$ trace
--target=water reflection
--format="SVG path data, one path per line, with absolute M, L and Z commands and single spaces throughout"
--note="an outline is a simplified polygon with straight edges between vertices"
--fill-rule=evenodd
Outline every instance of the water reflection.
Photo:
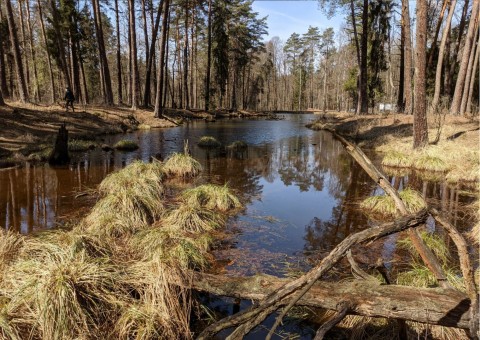
M 242 274 L 251 274 L 259 271 L 279 275 L 293 264 L 304 261 L 306 255 L 325 253 L 350 234 L 369 226 L 368 220 L 358 208 L 358 202 L 368 196 L 381 192 L 344 150 L 342 145 L 325 132 L 308 130 L 303 125 L 313 117 L 309 115 L 288 116 L 284 121 L 249 121 L 227 120 L 209 124 L 202 122 L 193 122 L 183 127 L 162 130 L 140 131 L 128 135 L 108 137 L 104 142 L 110 144 L 125 138 L 137 141 L 140 149 L 131 153 L 96 150 L 74 155 L 72 163 L 66 168 L 52 168 L 47 165 L 35 166 L 29 164 L 24 168 L 0 170 L 0 227 L 26 233 L 53 227 L 80 216 L 94 203 L 90 196 L 78 195 L 86 189 L 96 187 L 106 175 L 137 159 L 148 161 L 151 156 L 166 158 L 170 153 L 182 151 L 184 140 L 188 139 L 192 155 L 202 163 L 204 170 L 197 182 L 228 183 L 241 197 L 246 206 L 245 211 L 230 221 L 228 227 L 232 234 L 231 244 L 216 250 L 216 255 L 230 264 L 226 269 Z M 464 212 L 463 206 L 472 200 L 457 187 L 441 182 L 432 182 L 414 174 L 394 174 L 389 177 L 391 184 L 400 189 L 409 186 L 423 193 L 437 209 L 449 212 L 452 222 L 463 228 L 469 227 L 473 217 Z M 234 150 L 226 147 L 214 150 L 202 149 L 195 145 L 202 135 L 214 136 L 226 146 L 236 140 L 244 140 L 249 148 L 242 150 Z M 382 252 L 388 257 L 391 252 L 391 242 L 386 240 Z

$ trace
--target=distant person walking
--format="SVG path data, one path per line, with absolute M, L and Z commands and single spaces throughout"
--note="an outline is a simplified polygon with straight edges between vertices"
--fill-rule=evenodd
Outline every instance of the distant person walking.
M 66 111 L 68 111 L 68 107 L 71 106 L 73 112 L 75 111 L 74 108 L 73 103 L 75 99 L 75 97 L 73 93 L 69 87 L 67 87 L 66 90 L 65 94 L 64 99 L 66 103 L 65 107 L 66 109 Z

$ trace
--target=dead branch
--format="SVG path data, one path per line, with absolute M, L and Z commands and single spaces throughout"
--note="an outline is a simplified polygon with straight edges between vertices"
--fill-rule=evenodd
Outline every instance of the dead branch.
M 429 211 L 436 221 L 441 224 L 448 233 L 450 237 L 453 241 L 457 249 L 460 262 L 460 266 L 464 280 L 464 283 L 466 288 L 467 294 L 472 302 L 470 321 L 471 321 L 470 327 L 470 336 L 478 338 L 480 337 L 479 330 L 479 295 L 475 283 L 473 268 L 472 264 L 471 264 L 466 241 L 459 231 L 444 218 L 440 214 L 436 209 L 432 208 Z
M 368 280 L 380 284 L 380 282 L 373 276 L 364 271 L 356 262 L 353 257 L 351 253 L 351 252 L 350 248 L 346 253 L 347 257 L 348 260 L 352 269 L 352 272 L 354 276 L 358 279 Z
M 339 304 L 339 309 L 337 313 L 329 320 L 326 322 L 318 329 L 314 338 L 314 340 L 323 340 L 324 337 L 327 332 L 337 324 L 342 321 L 351 307 L 349 302 L 343 301 Z
M 426 210 L 423 210 L 414 215 L 404 216 L 393 222 L 387 223 L 364 230 L 350 235 L 341 242 L 315 267 L 308 273 L 297 279 L 287 283 L 277 291 L 269 295 L 258 304 L 251 307 L 235 315 L 228 317 L 213 324 L 208 327 L 199 335 L 198 339 L 208 339 L 223 329 L 237 325 L 241 325 L 235 330 L 233 335 L 240 337 L 248 333 L 251 328 L 259 324 L 264 318 L 284 304 L 284 300 L 288 297 L 289 302 L 284 311 L 289 310 L 311 287 L 319 278 L 342 258 L 347 250 L 356 244 L 371 241 L 425 223 L 427 216 Z M 255 320 L 255 324 L 244 324 L 250 320 Z

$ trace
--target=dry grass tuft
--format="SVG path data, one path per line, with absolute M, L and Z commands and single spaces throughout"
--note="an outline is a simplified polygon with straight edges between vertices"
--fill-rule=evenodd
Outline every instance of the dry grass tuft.
M 472 230 L 468 233 L 469 238 L 478 246 L 480 243 L 480 222 L 478 222 L 473 226 Z
M 213 231 L 221 227 L 225 221 L 223 217 L 219 215 L 198 206 L 193 206 L 186 204 L 182 204 L 177 208 L 169 212 L 162 220 L 162 225 L 165 227 L 171 227 L 191 233 L 200 233 Z
M 198 146 L 202 147 L 213 148 L 219 147 L 222 145 L 215 137 L 211 136 L 202 136 L 199 141 L 198 144 Z
M 361 203 L 361 207 L 366 210 L 367 213 L 374 215 L 378 215 L 382 217 L 393 217 L 398 216 L 398 212 L 395 205 L 394 201 L 391 197 L 386 195 L 380 196 L 371 196 L 366 199 Z M 415 213 L 426 207 L 425 202 L 420 193 L 414 190 L 408 188 L 398 193 L 400 197 L 405 204 L 408 212 L 411 213 Z
M 397 167 L 411 167 L 413 162 L 412 158 L 404 153 L 393 150 L 392 150 L 388 152 L 387 152 L 382 161 L 382 165 L 386 166 Z
M 16 232 L 0 230 L 0 279 L 2 274 L 6 269 L 11 262 L 17 257 L 19 252 L 24 245 L 24 237 Z
M 76 139 L 70 139 L 68 143 L 68 150 L 72 152 L 81 152 L 96 148 L 96 146 L 95 142 Z
M 119 140 L 113 147 L 116 149 L 122 151 L 133 151 L 139 148 L 138 144 L 134 141 L 128 140 Z
M 190 189 L 186 190 L 181 194 L 186 204 L 189 205 L 204 207 L 211 210 L 216 210 L 224 212 L 242 208 L 242 205 L 238 199 L 226 185 L 222 186 L 211 184 L 206 184 Z
M 413 163 L 413 167 L 416 169 L 428 171 L 440 172 L 444 172 L 448 170 L 448 166 L 441 158 L 434 156 L 426 154 L 422 155 L 421 155 L 415 159 Z
M 201 170 L 201 166 L 199 162 L 192 157 L 185 153 L 173 153 L 166 161 L 164 167 L 165 173 L 169 176 L 176 176 L 184 178 L 193 177 L 199 174 Z

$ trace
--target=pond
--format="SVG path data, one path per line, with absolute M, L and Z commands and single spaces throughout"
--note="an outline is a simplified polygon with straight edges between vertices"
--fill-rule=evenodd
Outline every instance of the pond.
M 222 265 L 221 270 L 232 275 L 250 275 L 261 272 L 281 276 L 288 276 L 298 270 L 304 270 L 320 259 L 348 235 L 372 225 L 359 207 L 359 202 L 371 195 L 381 193 L 365 172 L 359 167 L 330 133 L 305 129 L 305 124 L 316 118 L 311 114 L 284 114 L 282 120 L 254 120 L 228 119 L 215 122 L 191 121 L 181 127 L 138 131 L 123 135 L 107 136 L 100 142 L 112 145 L 122 138 L 136 141 L 140 147 L 137 151 L 129 152 L 94 150 L 73 154 L 71 165 L 61 168 L 27 164 L 24 168 L 0 170 L 0 226 L 5 229 L 14 229 L 26 234 L 65 225 L 81 217 L 95 203 L 88 190 L 96 187 L 106 175 L 125 166 L 137 158 L 148 162 L 152 156 L 165 158 L 173 152 L 181 152 L 187 139 L 191 155 L 202 163 L 203 171 L 195 184 L 210 182 L 222 185 L 226 183 L 238 194 L 245 206 L 244 211 L 228 221 L 227 228 L 230 237 L 217 245 L 214 252 Z M 410 186 L 423 193 L 430 204 L 447 213 L 453 223 L 461 229 L 471 228 L 473 218 L 462 208 L 474 200 L 466 192 L 439 179 L 424 178 L 415 174 L 389 176 L 392 183 L 399 188 Z M 197 146 L 198 139 L 205 135 L 213 136 L 225 145 L 241 139 L 249 145 L 245 151 L 231 152 L 223 148 L 206 150 Z M 394 252 L 395 237 L 384 240 L 376 249 L 388 263 Z

